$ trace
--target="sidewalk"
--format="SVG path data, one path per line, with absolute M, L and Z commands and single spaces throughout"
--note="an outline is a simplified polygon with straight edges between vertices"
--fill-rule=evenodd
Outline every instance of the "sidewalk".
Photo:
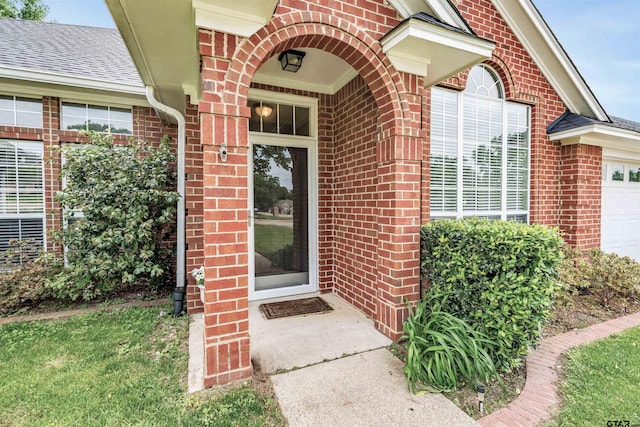
M 532 352 L 526 359 L 526 369 L 527 377 L 525 386 L 520 396 L 506 407 L 482 418 L 477 422 L 486 427 L 497 427 L 514 426 L 533 427 L 552 417 L 558 409 L 559 401 L 556 383 L 558 379 L 556 368 L 558 360 L 562 353 L 572 348 L 598 340 L 640 324 L 640 312 L 581 329 L 565 333 L 543 340 L 538 349 Z

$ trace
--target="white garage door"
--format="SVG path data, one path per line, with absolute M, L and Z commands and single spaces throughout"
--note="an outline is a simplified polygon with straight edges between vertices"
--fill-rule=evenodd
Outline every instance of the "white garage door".
M 601 246 L 604 251 L 617 253 L 640 261 L 640 161 L 625 162 L 614 159 L 609 159 L 605 157 L 603 163 L 602 225 Z

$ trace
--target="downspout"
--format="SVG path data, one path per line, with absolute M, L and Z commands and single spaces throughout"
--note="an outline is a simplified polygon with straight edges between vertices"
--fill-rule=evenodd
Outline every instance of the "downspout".
M 155 91 L 153 86 L 146 86 L 146 97 L 148 102 L 157 110 L 175 118 L 178 123 L 177 166 L 177 190 L 180 196 L 177 203 L 177 249 L 176 272 L 176 290 L 174 293 L 174 316 L 180 315 L 183 309 L 182 304 L 184 296 L 186 263 L 185 260 L 185 157 L 185 118 L 179 111 L 167 105 L 163 104 L 155 98 Z M 176 304 L 180 298 L 179 308 Z

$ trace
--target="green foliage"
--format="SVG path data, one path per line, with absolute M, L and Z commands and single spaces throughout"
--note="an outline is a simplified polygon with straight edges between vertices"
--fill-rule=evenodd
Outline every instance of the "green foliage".
M 31 241 L 11 241 L 12 248 L 0 254 L 0 316 L 12 314 L 25 310 L 43 300 L 50 298 L 51 294 L 45 285 L 46 280 L 58 273 L 62 267 L 62 260 L 54 253 L 42 251 L 40 246 Z
M 606 253 L 596 248 L 584 251 L 578 249 L 566 248 L 564 257 L 559 268 L 560 273 L 559 280 L 568 293 L 591 294 L 602 307 L 608 308 L 615 302 L 621 300 L 628 300 L 637 298 L 640 293 L 640 264 L 629 257 L 622 257 L 614 253 Z
M 176 158 L 170 151 L 168 140 L 164 138 L 159 147 L 154 147 L 143 141 L 131 141 L 127 146 L 114 145 L 112 135 L 90 133 L 91 144 L 76 146 L 70 144 L 63 146 L 62 151 L 65 161 L 61 176 L 67 180 L 66 188 L 58 195 L 69 225 L 54 237 L 67 248 L 68 268 L 49 283 L 54 295 L 62 297 L 91 299 L 103 293 L 127 284 L 143 283 L 158 287 L 163 285 L 171 273 L 171 249 L 163 244 L 171 233 L 179 193 L 166 190 L 175 186 L 175 172 L 172 166 Z M 74 217 L 74 212 L 82 210 L 82 217 Z
M 403 339 L 407 340 L 406 345 L 407 353 L 404 371 L 408 381 L 410 390 L 415 393 L 421 387 L 431 392 L 454 391 L 462 386 L 462 378 L 473 384 L 488 381 L 491 377 L 499 379 L 496 369 L 489 353 L 496 347 L 496 343 L 464 321 L 444 311 L 442 306 L 446 304 L 446 296 L 433 294 L 418 302 L 414 311 L 409 304 L 409 316 L 403 325 L 404 334 Z
M 557 288 L 557 265 L 561 257 L 562 240 L 557 231 L 538 225 L 529 225 L 506 221 L 493 221 L 473 219 L 433 221 L 421 228 L 421 273 L 431 286 L 429 293 L 448 294 L 442 309 L 466 321 L 498 344 L 491 356 L 499 369 L 508 370 L 519 365 L 531 346 L 538 342 L 542 327 L 549 315 L 549 311 Z
M 50 8 L 40 0 L 0 0 L 0 17 L 5 18 L 22 19 L 26 20 L 41 21 L 45 19 Z

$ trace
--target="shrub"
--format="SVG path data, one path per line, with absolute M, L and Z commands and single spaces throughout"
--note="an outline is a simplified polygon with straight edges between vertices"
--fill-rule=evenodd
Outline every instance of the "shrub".
M 489 354 L 496 344 L 464 321 L 442 310 L 442 305 L 447 299 L 439 295 L 432 295 L 418 302 L 414 311 L 409 304 L 409 316 L 403 325 L 406 342 L 407 353 L 404 371 L 408 381 L 410 390 L 415 394 L 419 387 L 432 392 L 454 391 L 461 387 L 463 378 L 476 385 L 479 381 L 487 381 L 492 377 L 500 380 L 493 362 Z
M 442 309 L 464 320 L 496 342 L 497 346 L 492 355 L 494 361 L 501 370 L 508 370 L 519 365 L 531 346 L 539 341 L 541 328 L 547 318 L 557 287 L 557 265 L 561 257 L 562 240 L 557 231 L 543 226 L 521 224 L 510 221 L 492 221 L 478 219 L 442 220 L 431 222 L 421 228 L 421 272 L 431 287 L 430 292 L 449 295 Z
M 564 257 L 559 268 L 560 273 L 559 280 L 568 293 L 576 293 L 592 295 L 600 305 L 608 309 L 615 301 L 636 299 L 640 292 L 640 264 L 629 257 L 622 257 L 614 253 L 606 253 L 596 248 L 584 251 L 573 248 L 566 248 Z
M 62 260 L 53 253 L 41 251 L 40 245 L 36 244 L 32 241 L 11 241 L 9 250 L 0 253 L 0 315 L 14 314 L 32 306 L 43 300 L 51 298 L 51 294 L 45 285 L 46 280 L 59 272 L 62 267 Z
M 171 249 L 164 244 L 172 231 L 171 224 L 174 218 L 178 193 L 166 189 L 175 187 L 175 172 L 172 166 L 175 160 L 166 137 L 158 147 L 154 147 L 143 141 L 132 141 L 126 146 L 114 144 L 111 135 L 90 133 L 91 144 L 76 146 L 68 144 L 61 149 L 65 160 L 61 175 L 67 182 L 65 189 L 57 195 L 69 225 L 55 236 L 67 249 L 68 268 L 49 284 L 56 297 L 62 297 L 90 299 L 103 293 L 127 284 L 144 283 L 157 287 L 162 285 L 171 273 Z M 74 212 L 82 210 L 82 217 L 74 218 Z

